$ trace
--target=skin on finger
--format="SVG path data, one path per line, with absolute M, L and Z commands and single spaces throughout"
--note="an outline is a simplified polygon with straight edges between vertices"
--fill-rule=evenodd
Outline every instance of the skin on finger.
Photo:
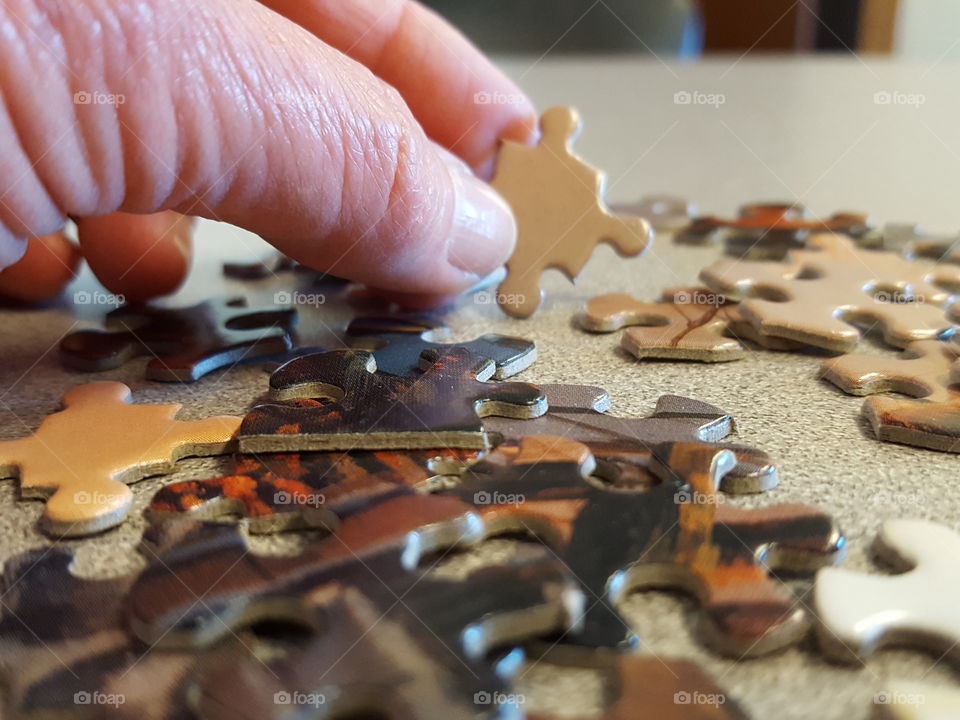
M 515 242 L 516 226 L 506 204 L 484 183 L 452 164 L 426 135 L 397 91 L 299 26 L 251 0 L 5 0 L 0 5 L 0 26 L 8 29 L 0 49 L 0 111 L 14 135 L 0 140 L 28 159 L 38 192 L 17 197 L 14 206 L 0 205 L 0 227 L 17 228 L 17 218 L 44 218 L 50 203 L 54 216 L 97 217 L 119 211 L 142 214 L 171 209 L 233 223 L 257 233 L 298 261 L 359 282 L 401 292 L 439 294 L 460 292 L 506 260 Z M 131 290 L 115 274 L 99 270 L 105 281 L 118 291 Z
M 171 211 L 145 215 L 114 213 L 100 217 L 83 218 L 76 221 L 80 245 L 89 266 L 100 282 L 110 291 L 130 302 L 137 302 L 173 293 L 181 286 L 189 270 L 192 254 L 192 235 L 193 219 Z
M 56 233 L 31 239 L 27 242 L 27 250 L 21 259 L 0 273 L 0 296 L 24 302 L 40 302 L 56 297 L 75 276 L 80 260 L 80 250 L 61 233 Z
M 261 0 L 264 4 L 301 25 L 324 41 L 365 65 L 399 91 L 429 136 L 464 159 L 482 177 L 491 177 L 499 138 L 529 143 L 536 137 L 536 115 L 533 105 L 517 87 L 459 32 L 437 14 L 412 0 Z

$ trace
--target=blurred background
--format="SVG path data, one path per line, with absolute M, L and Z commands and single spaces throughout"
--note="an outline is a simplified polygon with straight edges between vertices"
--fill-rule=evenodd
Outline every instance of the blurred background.
M 957 49 L 957 30 L 960 26 L 960 0 L 425 0 L 427 4 L 452 21 L 483 49 L 495 53 L 599 53 L 622 52 L 653 53 L 692 58 L 711 53 L 778 52 L 782 53 L 849 52 L 908 55 L 938 58 Z

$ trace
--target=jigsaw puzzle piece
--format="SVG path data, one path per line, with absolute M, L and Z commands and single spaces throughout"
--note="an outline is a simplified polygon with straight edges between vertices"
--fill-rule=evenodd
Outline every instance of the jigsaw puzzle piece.
M 182 514 L 204 519 L 215 519 L 237 515 L 248 518 L 250 532 L 263 533 L 317 527 L 335 531 L 341 515 L 355 511 L 367 498 L 394 493 L 400 488 L 422 491 L 430 489 L 457 474 L 479 455 L 476 451 L 442 450 L 368 451 L 240 456 L 235 460 L 233 474 L 222 477 L 173 483 L 160 489 L 153 498 L 146 512 L 153 519 L 166 520 Z
M 246 360 L 285 352 L 293 346 L 290 333 L 296 321 L 296 309 L 279 307 L 248 308 L 243 297 L 211 299 L 189 308 L 171 309 L 139 305 L 123 306 L 109 313 L 105 322 L 112 332 L 84 330 L 69 334 L 60 342 L 60 359 L 67 368 L 87 372 L 115 369 L 134 357 L 145 355 L 153 356 L 146 366 L 146 378 L 166 382 L 192 382 L 214 370 Z
M 695 662 L 660 658 L 656 656 L 578 648 L 569 646 L 556 646 L 538 660 L 560 667 L 592 669 L 600 674 L 604 687 L 604 708 L 597 714 L 583 716 L 559 715 L 529 712 L 525 716 L 526 720 L 558 720 L 562 717 L 572 720 L 634 720 L 638 718 L 655 717 L 659 720 L 747 720 L 747 716 L 737 703 L 703 670 Z
M 398 571 L 401 559 L 395 554 L 364 559 L 365 567 L 356 561 L 330 578 L 316 578 L 316 587 L 302 604 L 319 630 L 297 649 L 278 659 L 258 660 L 239 643 L 233 643 L 207 663 L 208 672 L 198 678 L 199 709 L 202 717 L 230 719 L 245 711 L 259 718 L 283 718 L 313 697 L 318 700 L 310 715 L 333 719 L 361 711 L 398 720 L 431 720 L 501 718 L 520 713 L 517 704 L 497 702 L 511 698 L 507 682 L 518 668 L 522 654 L 517 650 L 498 662 L 485 660 L 490 652 L 534 636 L 567 630 L 570 612 L 577 612 L 583 599 L 564 574 L 560 563 L 541 555 L 538 559 L 485 568 L 458 582 Z M 236 693 L 238 673 L 247 692 Z
M 850 661 L 869 657 L 874 651 L 890 645 L 909 645 L 935 652 L 937 656 L 956 655 L 960 642 L 960 618 L 955 611 L 960 597 L 960 536 L 950 528 L 923 520 L 896 519 L 884 523 L 874 545 L 879 558 L 904 573 L 891 576 L 874 576 L 848 570 L 826 568 L 817 573 L 814 599 L 819 620 L 818 635 L 822 649 L 833 658 Z
M 464 348 L 454 347 L 442 352 L 424 351 L 421 375 L 413 378 L 378 373 L 373 354 L 365 351 L 338 351 L 297 358 L 272 373 L 269 386 L 276 401 L 305 399 L 309 401 L 298 405 L 265 404 L 253 408 L 244 419 L 239 432 L 242 452 L 286 452 L 302 450 L 358 450 L 454 448 L 485 449 L 486 439 L 480 417 L 495 415 L 514 417 L 535 417 L 547 411 L 547 399 L 537 387 L 526 383 L 486 383 L 496 370 L 492 360 L 477 357 Z M 326 400 L 325 404 L 309 402 L 312 398 Z
M 871 424 L 879 440 L 951 452 L 960 452 L 960 395 L 954 387 L 959 379 L 957 360 L 960 356 L 960 347 L 955 342 L 935 341 L 919 341 L 911 344 L 898 358 L 890 358 L 853 354 L 826 361 L 821 368 L 822 376 L 846 392 L 856 395 L 867 395 L 886 392 L 898 392 L 920 398 L 916 401 L 890 397 L 871 397 L 863 405 L 862 414 Z
M 860 340 L 861 333 L 853 324 L 881 327 L 885 342 L 900 347 L 917 340 L 936 339 L 952 331 L 952 325 L 944 316 L 944 307 L 953 300 L 950 293 L 931 284 L 929 272 L 895 254 L 857 249 L 850 239 L 837 235 L 814 235 L 808 242 L 811 249 L 792 251 L 790 263 L 750 261 L 721 261 L 701 271 L 701 278 L 712 290 L 736 297 L 749 296 L 741 305 L 743 315 L 761 335 L 780 337 L 835 351 L 848 351 Z
M 592 478 L 596 462 L 586 446 L 563 438 L 543 436 L 503 445 L 464 472 L 460 484 L 440 494 L 458 497 L 483 519 L 486 534 L 523 532 L 548 544 L 589 593 L 602 600 L 587 609 L 583 630 L 569 640 L 589 647 L 608 647 L 631 641 L 633 636 L 615 608 L 628 593 L 641 588 L 682 589 L 695 595 L 701 603 L 704 634 L 711 645 L 724 653 L 759 655 L 795 642 L 807 632 L 809 622 L 785 587 L 768 576 L 771 570 L 805 573 L 840 559 L 844 541 L 829 517 L 805 506 L 783 505 L 760 511 L 736 511 L 720 506 L 714 488 L 736 462 L 732 452 L 698 444 L 666 443 L 655 448 L 653 465 L 660 482 L 640 492 L 605 487 Z
M 313 286 L 326 285 L 344 285 L 350 282 L 342 278 L 305 266 L 282 253 L 273 251 L 255 261 L 246 261 L 224 262 L 222 268 L 223 275 L 228 278 L 249 281 L 266 279 L 270 277 L 275 277 L 282 273 L 294 273 L 307 276 L 309 285 Z
M 449 334 L 449 327 L 426 317 L 372 316 L 353 319 L 347 329 L 347 334 L 358 339 L 352 346 L 373 352 L 378 370 L 391 375 L 420 376 L 420 359 L 423 352 L 429 350 L 441 352 L 455 346 L 440 341 Z M 530 366 L 536 360 L 536 347 L 534 343 L 526 339 L 495 334 L 488 334 L 468 342 L 459 342 L 454 345 L 465 348 L 476 356 L 490 359 L 497 366 L 493 377 L 499 380 L 513 376 Z
M 40 525 L 47 532 L 62 536 L 80 536 L 102 531 L 119 524 L 126 517 L 132 502 L 132 493 L 127 484 L 154 475 L 172 472 L 176 461 L 182 457 L 215 455 L 231 451 L 241 418 L 221 416 L 194 421 L 175 421 L 180 405 L 132 405 L 130 389 L 122 383 L 96 382 L 74 387 L 65 394 L 63 410 L 46 417 L 33 435 L 22 439 L 0 442 L 0 477 L 18 477 L 23 497 L 47 499 Z
M 542 138 L 538 146 L 532 147 L 509 141 L 502 144 L 492 185 L 510 205 L 517 221 L 518 239 L 515 251 L 507 263 L 507 276 L 498 289 L 497 300 L 504 312 L 515 317 L 530 317 L 540 304 L 540 276 L 543 270 L 551 268 L 559 269 L 572 279 L 578 275 L 599 243 L 609 243 L 622 257 L 636 256 L 645 250 L 652 235 L 649 224 L 640 218 L 613 216 L 603 202 L 604 176 L 573 153 L 572 144 L 580 130 L 580 117 L 573 108 L 555 107 L 544 112 L 540 122 Z
M 644 418 L 622 418 L 606 414 L 611 404 L 607 392 L 597 386 L 551 385 L 539 386 L 548 399 L 549 411 L 538 418 L 521 420 L 498 417 L 484 418 L 484 428 L 499 440 L 518 440 L 535 435 L 555 435 L 586 444 L 599 462 L 610 482 L 624 486 L 646 486 L 652 483 L 649 473 L 644 470 L 656 445 L 668 442 L 720 443 L 714 447 L 734 450 L 738 460 L 736 467 L 721 479 L 721 490 L 737 493 L 762 492 L 777 486 L 779 480 L 775 463 L 766 452 L 749 446 L 719 442 L 734 430 L 734 420 L 729 414 L 709 404 L 694 399 L 668 395 L 659 397 L 654 414 Z

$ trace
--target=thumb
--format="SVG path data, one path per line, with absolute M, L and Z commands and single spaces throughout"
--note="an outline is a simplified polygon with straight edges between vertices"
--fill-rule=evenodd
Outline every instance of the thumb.
M 376 287 L 410 293 L 459 292 L 507 260 L 515 240 L 515 225 L 507 205 L 462 163 L 428 139 L 397 92 L 360 65 L 253 0 L 8 0 L 0 5 L 0 25 L 8 29 L 0 51 L 0 256 L 15 257 L 25 237 L 55 232 L 69 216 L 100 216 L 111 212 L 148 213 L 169 210 L 226 221 L 256 232 L 299 261 Z

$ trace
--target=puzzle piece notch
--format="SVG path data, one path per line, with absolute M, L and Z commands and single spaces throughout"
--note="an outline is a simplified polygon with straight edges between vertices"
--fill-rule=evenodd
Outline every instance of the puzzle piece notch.
M 539 659 L 557 667 L 591 669 L 600 673 L 604 686 L 604 706 L 599 714 L 584 716 L 576 720 L 634 720 L 647 717 L 662 720 L 747 720 L 747 716 L 737 703 L 703 670 L 692 661 L 666 659 L 649 655 L 576 648 L 567 646 L 556 646 Z M 559 715 L 527 712 L 526 720 L 561 720 Z M 570 720 L 576 716 L 563 715 Z
M 273 373 L 269 384 L 275 400 L 324 399 L 332 401 L 322 405 L 267 404 L 254 407 L 244 419 L 238 436 L 242 452 L 285 452 L 311 450 L 362 450 L 455 448 L 486 449 L 487 441 L 480 418 L 492 415 L 515 417 L 536 417 L 547 411 L 547 399 L 536 386 L 526 383 L 486 383 L 496 370 L 492 360 L 477 357 L 464 348 L 453 347 L 443 352 L 424 350 L 421 375 L 415 378 L 400 377 L 377 372 L 373 353 L 362 351 L 337 351 L 293 359 Z
M 946 653 L 955 658 L 960 644 L 960 619 L 955 611 L 960 597 L 960 536 L 950 528 L 924 520 L 895 519 L 884 523 L 875 543 L 875 551 L 879 558 L 905 573 L 891 576 L 870 575 L 850 570 L 827 568 L 818 571 L 814 599 L 819 620 L 818 636 L 822 649 L 831 657 L 847 661 L 867 658 L 877 650 L 891 645 L 908 645 L 932 651 L 939 657 Z
M 145 355 L 153 356 L 147 364 L 145 374 L 148 379 L 166 382 L 192 382 L 214 370 L 246 360 L 285 352 L 292 347 L 291 331 L 296 321 L 296 309 L 278 306 L 249 309 L 243 297 L 211 299 L 187 308 L 170 309 L 141 305 L 123 306 L 107 314 L 104 324 L 113 331 L 82 330 L 67 335 L 60 343 L 60 359 L 67 368 L 84 372 L 93 372 L 115 369 L 134 357 Z
M 804 506 L 783 505 L 760 511 L 738 511 L 719 507 L 714 487 L 736 461 L 732 453 L 707 446 L 681 443 L 659 445 L 654 452 L 654 468 L 663 482 L 641 492 L 629 492 L 601 486 L 589 480 L 595 462 L 586 446 L 563 438 L 542 436 L 502 445 L 463 474 L 461 484 L 444 492 L 472 505 L 485 524 L 485 534 L 524 532 L 548 544 L 586 589 L 588 595 L 603 600 L 587 609 L 583 631 L 569 640 L 590 647 L 608 647 L 631 641 L 632 635 L 614 606 L 631 591 L 643 588 L 683 589 L 701 600 L 704 636 L 721 652 L 738 655 L 767 653 L 798 640 L 808 629 L 808 621 L 781 584 L 767 576 L 770 569 L 804 572 L 838 559 L 844 543 L 830 518 Z
M 821 368 L 822 376 L 846 392 L 856 395 L 866 395 L 885 392 L 898 392 L 920 398 L 916 401 L 890 397 L 870 397 L 862 405 L 862 414 L 870 423 L 878 439 L 948 452 L 960 452 L 960 393 L 954 387 L 960 378 L 957 360 L 960 356 L 960 346 L 954 342 L 934 341 L 919 341 L 911 344 L 898 358 L 885 358 L 856 354 L 847 355 L 825 362 Z
M 511 207 L 517 222 L 518 240 L 513 254 L 507 262 L 507 276 L 498 288 L 497 301 L 507 315 L 520 318 L 530 317 L 541 302 L 540 275 L 547 268 L 560 269 L 571 280 L 577 276 L 599 243 L 609 243 L 621 257 L 637 256 L 645 250 L 652 236 L 649 224 L 641 218 L 621 217 L 612 215 L 602 200 L 605 182 L 603 174 L 588 165 L 573 152 L 572 145 L 581 128 L 579 114 L 573 108 L 556 107 L 546 110 L 540 121 L 542 136 L 540 142 L 535 148 L 511 141 L 504 141 L 499 154 L 495 175 L 491 183 Z
M 759 334 L 740 312 L 740 306 L 717 294 L 700 288 L 677 288 L 665 290 L 662 303 L 650 303 L 638 301 L 628 294 L 616 293 L 599 296 L 590 300 L 579 320 L 581 327 L 592 332 L 608 332 L 628 327 L 621 337 L 621 348 L 641 359 L 649 357 L 707 362 L 725 362 L 744 358 L 747 348 L 739 341 L 744 338 L 769 349 L 794 350 L 803 347 L 798 343 Z
M 930 284 L 930 273 L 895 254 L 857 249 L 848 237 L 820 234 L 811 237 L 808 244 L 811 249 L 792 251 L 789 263 L 749 261 L 721 261 L 703 270 L 699 276 L 710 289 L 736 298 L 747 297 L 740 305 L 743 315 L 761 335 L 779 337 L 835 351 L 848 351 L 860 340 L 861 333 L 853 324 L 873 323 L 879 326 L 887 343 L 901 347 L 917 340 L 936 339 L 952 332 L 953 326 L 944 316 L 944 309 L 953 299 L 949 292 Z M 960 281 L 960 267 L 955 273 Z
M 48 498 L 40 522 L 46 532 L 62 536 L 82 536 L 108 529 L 124 521 L 132 502 L 132 491 L 125 485 L 149 476 L 172 472 L 176 461 L 182 457 L 214 455 L 232 451 L 240 417 L 222 416 L 193 421 L 174 420 L 181 405 L 139 405 L 131 403 L 131 391 L 125 384 L 114 382 L 95 382 L 73 387 L 63 396 L 64 409 L 45 418 L 33 435 L 25 438 L 0 442 L 0 477 L 18 477 L 22 496 L 29 498 Z
M 468 342 L 458 342 L 454 344 L 443 342 L 449 334 L 449 327 L 428 317 L 382 316 L 370 316 L 353 319 L 347 329 L 347 334 L 358 339 L 353 344 L 354 348 L 372 350 L 379 370 L 392 375 L 418 376 L 422 352 L 429 350 L 443 351 L 454 346 L 463 347 L 479 357 L 487 358 L 493 361 L 496 367 L 493 377 L 499 380 L 513 376 L 530 366 L 536 360 L 536 347 L 534 343 L 526 339 L 495 334 L 487 334 Z
M 640 418 L 623 418 L 605 414 L 610 406 L 609 396 L 601 387 L 547 384 L 539 387 L 548 399 L 549 409 L 545 415 L 533 419 L 517 420 L 494 417 L 484 418 L 484 428 L 501 442 L 539 435 L 555 435 L 586 444 L 600 463 L 604 475 L 613 485 L 643 487 L 651 485 L 652 479 L 646 468 L 654 448 L 661 443 L 674 442 L 718 443 L 735 430 L 735 423 L 731 416 L 715 406 L 691 398 L 669 395 L 659 397 L 653 414 Z M 756 448 L 739 444 L 722 443 L 713 447 L 733 450 L 739 459 L 736 467 L 721 479 L 721 490 L 734 493 L 762 492 L 776 487 L 779 481 L 775 463 L 768 454 Z

